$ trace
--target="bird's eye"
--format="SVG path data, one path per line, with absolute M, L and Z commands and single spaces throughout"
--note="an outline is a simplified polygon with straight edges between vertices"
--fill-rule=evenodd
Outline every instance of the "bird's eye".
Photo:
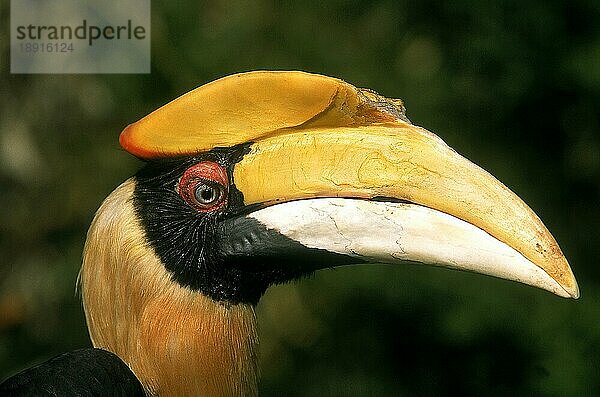
M 211 186 L 208 184 L 200 182 L 197 186 L 195 192 L 195 198 L 197 202 L 203 205 L 210 205 L 219 199 L 219 198 L 222 193 L 220 188 L 215 186 Z
M 177 189 L 179 194 L 186 203 L 198 211 L 203 212 L 210 212 L 221 208 L 226 204 L 228 189 L 228 179 L 227 174 L 224 168 L 215 162 L 206 161 L 194 165 L 187 169 L 180 179 Z

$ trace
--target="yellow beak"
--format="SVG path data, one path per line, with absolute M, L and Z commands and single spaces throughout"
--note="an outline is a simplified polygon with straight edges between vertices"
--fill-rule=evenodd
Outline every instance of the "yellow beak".
M 199 88 L 174 101 L 127 128 L 121 136 L 121 144 L 134 155 L 148 158 L 201 153 L 220 146 L 249 145 L 248 151 L 233 169 L 232 181 L 243 194 L 245 205 L 261 204 L 269 205 L 303 199 L 334 197 L 404 201 L 446 214 L 472 225 L 516 251 L 540 269 L 560 286 L 560 290 L 550 289 L 559 295 L 577 298 L 579 294 L 577 283 L 566 259 L 556 241 L 534 212 L 516 195 L 491 175 L 455 152 L 434 134 L 409 122 L 400 101 L 386 99 L 368 90 L 358 89 L 340 80 L 298 72 L 254 72 L 227 77 Z

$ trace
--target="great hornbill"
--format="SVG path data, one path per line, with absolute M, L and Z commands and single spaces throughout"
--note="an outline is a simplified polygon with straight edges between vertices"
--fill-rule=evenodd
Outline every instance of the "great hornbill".
M 300 72 L 274 72 L 260 71 L 229 76 L 205 85 L 178 98 L 124 129 L 119 140 L 124 149 L 147 162 L 143 168 L 109 195 L 99 209 L 88 232 L 80 281 L 87 323 L 94 348 L 72 352 L 10 378 L 1 387 L 4 392 L 58 390 L 58 394 L 83 390 L 95 393 L 123 393 L 169 396 L 203 395 L 242 396 L 257 394 L 257 340 L 254 306 L 269 286 L 298 279 L 320 269 L 350 264 L 419 262 L 487 274 L 536 286 L 564 297 L 578 298 L 578 286 L 563 253 L 545 226 L 526 204 L 490 174 L 459 155 L 434 134 L 409 122 L 401 100 L 387 99 L 370 90 L 360 89 L 334 78 Z

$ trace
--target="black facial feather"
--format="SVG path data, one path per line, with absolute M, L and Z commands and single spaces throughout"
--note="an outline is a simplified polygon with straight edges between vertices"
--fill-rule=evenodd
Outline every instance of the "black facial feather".
M 242 193 L 236 188 L 232 178 L 234 166 L 249 150 L 250 143 L 229 148 L 217 148 L 197 156 L 149 161 L 136 175 L 136 186 L 134 194 L 134 207 L 143 227 L 147 240 L 175 281 L 181 285 L 203 293 L 215 300 L 226 304 L 247 303 L 256 304 L 269 285 L 285 282 L 306 275 L 319 268 L 357 262 L 347 256 L 309 248 L 274 231 L 268 229 L 257 221 L 243 216 L 260 206 L 244 206 Z M 213 212 L 200 212 L 188 205 L 177 192 L 176 188 L 181 177 L 188 168 L 202 161 L 216 162 L 227 170 L 229 181 L 227 205 Z

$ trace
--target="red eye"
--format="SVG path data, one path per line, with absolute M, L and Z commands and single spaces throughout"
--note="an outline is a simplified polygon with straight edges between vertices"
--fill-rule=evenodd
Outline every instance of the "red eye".
M 179 182 L 177 191 L 182 198 L 192 207 L 201 212 L 209 212 L 221 208 L 226 204 L 228 191 L 228 178 L 225 169 L 217 163 L 209 161 L 205 161 L 194 165 L 187 169 L 182 176 Z

